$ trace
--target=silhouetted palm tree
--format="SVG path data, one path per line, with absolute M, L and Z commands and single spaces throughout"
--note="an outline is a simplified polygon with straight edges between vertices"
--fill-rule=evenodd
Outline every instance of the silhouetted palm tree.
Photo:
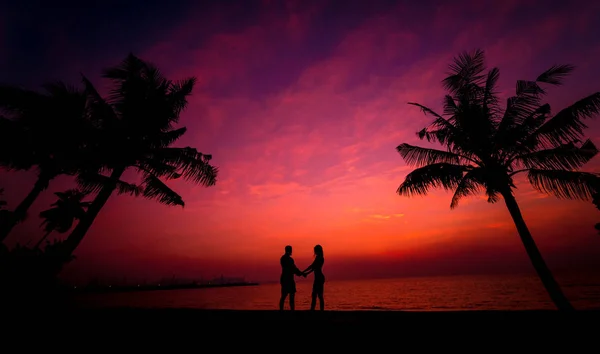
M 4 200 L 0 199 L 0 224 L 2 224 L 5 219 L 9 217 L 10 213 L 10 211 L 6 209 L 7 202 Z M 3 196 L 4 192 L 4 188 L 0 188 L 0 197 Z
M 506 109 L 499 108 L 496 86 L 499 72 L 496 68 L 486 72 L 483 50 L 472 53 L 464 53 L 455 58 L 450 67 L 451 73 L 442 83 L 448 92 L 443 101 L 443 116 L 417 103 L 409 103 L 421 108 L 424 113 L 433 117 L 433 122 L 418 133 L 419 138 L 439 143 L 447 148 L 443 151 L 404 144 L 398 145 L 397 150 L 407 164 L 418 168 L 408 174 L 397 190 L 400 195 L 426 195 L 430 188 L 439 187 L 454 191 L 450 207 L 455 209 L 460 198 L 484 191 L 491 203 L 503 198 L 533 265 L 550 296 L 559 309 L 568 310 L 572 308 L 544 261 L 527 227 L 513 193 L 513 176 L 526 171 L 528 180 L 535 189 L 561 198 L 589 199 L 595 191 L 595 186 L 599 175 L 577 171 L 599 151 L 588 139 L 582 145 L 584 120 L 600 112 L 600 92 L 595 93 L 576 102 L 552 116 L 549 104 L 541 104 L 545 91 L 539 84 L 560 85 L 563 78 L 574 69 L 569 65 L 556 65 L 544 72 L 534 81 L 517 81 L 516 95 L 508 99 Z
M 7 115 L 0 118 L 0 148 L 0 165 L 8 169 L 27 170 L 37 166 L 37 180 L 29 193 L 14 210 L 11 217 L 0 225 L 0 241 L 6 238 L 14 226 L 25 218 L 28 210 L 41 192 L 47 188 L 51 180 L 62 174 L 76 174 L 85 160 L 79 156 L 84 150 L 87 129 L 91 129 L 85 120 L 86 97 L 84 92 L 60 82 L 43 85 L 46 92 L 37 92 L 13 86 L 0 85 L 0 109 Z
M 4 210 L 7 204 L 8 203 L 4 200 L 0 199 L 0 210 Z M 0 197 L 3 196 L 4 192 L 4 188 L 0 188 Z
M 97 192 L 96 196 L 85 215 L 76 226 L 65 242 L 66 250 L 70 255 L 82 240 L 101 209 L 115 190 L 127 191 L 169 205 L 184 205 L 183 198 L 167 186 L 160 178 L 167 180 L 181 178 L 206 186 L 212 186 L 216 183 L 217 169 L 210 165 L 211 155 L 202 154 L 192 147 L 170 147 L 186 132 L 186 128 L 173 129 L 173 124 L 178 123 L 179 116 L 187 104 L 187 98 L 191 93 L 196 80 L 192 78 L 174 82 L 165 78 L 156 67 L 130 54 L 120 65 L 106 70 L 103 77 L 110 79 L 114 86 L 106 100 L 100 96 L 89 80 L 83 78 L 88 98 L 88 107 L 91 118 L 99 128 L 92 142 L 93 150 L 91 154 L 86 155 L 92 165 L 102 165 L 104 174 L 80 174 L 78 180 L 86 192 Z M 142 181 L 140 186 L 119 180 L 127 169 L 136 169 L 141 175 Z
M 592 202 L 597 209 L 600 210 L 600 192 L 595 192 L 592 196 Z M 595 228 L 599 233 L 600 235 L 600 223 L 596 223 L 594 226 Z M 599 190 L 600 190 L 600 188 L 596 189 Z
M 40 212 L 39 216 L 44 219 L 42 224 L 46 233 L 38 242 L 34 247 L 38 249 L 42 242 L 54 231 L 61 233 L 65 233 L 71 229 L 75 220 L 80 220 L 85 215 L 86 209 L 92 203 L 83 201 L 83 200 L 87 194 L 76 189 L 71 189 L 64 192 L 56 192 L 55 195 L 59 198 L 55 203 L 51 204 L 52 208 Z

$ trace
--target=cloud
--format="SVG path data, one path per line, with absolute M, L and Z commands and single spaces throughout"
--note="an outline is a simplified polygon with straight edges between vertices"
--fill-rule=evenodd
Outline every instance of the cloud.
M 250 194 L 256 195 L 260 197 L 269 198 L 281 196 L 293 193 L 300 193 L 308 191 L 309 189 L 296 183 L 288 183 L 284 184 L 275 184 L 253 185 L 250 186 Z
M 384 214 L 376 214 L 368 215 L 368 218 L 372 219 L 381 220 L 388 220 L 394 218 L 399 218 L 404 217 L 404 214 L 397 213 L 399 214 L 390 214 L 392 215 Z

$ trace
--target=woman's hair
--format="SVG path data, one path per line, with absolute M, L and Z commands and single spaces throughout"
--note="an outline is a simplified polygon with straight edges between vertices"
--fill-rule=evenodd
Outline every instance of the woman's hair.
M 315 256 L 318 256 L 323 257 L 323 249 L 321 245 L 316 245 L 314 248 L 314 252 Z

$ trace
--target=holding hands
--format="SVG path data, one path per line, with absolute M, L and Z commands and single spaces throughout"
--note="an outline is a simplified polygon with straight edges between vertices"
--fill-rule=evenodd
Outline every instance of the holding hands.
M 297 273 L 297 276 L 301 276 L 305 278 L 306 278 L 308 274 L 309 274 L 313 271 L 312 266 L 309 266 L 309 267 L 302 271 L 301 272 L 298 268 L 296 275 Z
M 296 276 L 300 276 L 306 278 L 309 273 L 310 272 L 305 271 L 307 270 L 303 271 L 298 270 L 298 273 L 297 271 Z

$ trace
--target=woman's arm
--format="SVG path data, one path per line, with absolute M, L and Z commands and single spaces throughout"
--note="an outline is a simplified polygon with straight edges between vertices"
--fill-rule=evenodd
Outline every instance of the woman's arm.
M 305 274 L 309 274 L 314 271 L 314 266 L 315 262 L 313 260 L 313 263 L 302 272 Z

